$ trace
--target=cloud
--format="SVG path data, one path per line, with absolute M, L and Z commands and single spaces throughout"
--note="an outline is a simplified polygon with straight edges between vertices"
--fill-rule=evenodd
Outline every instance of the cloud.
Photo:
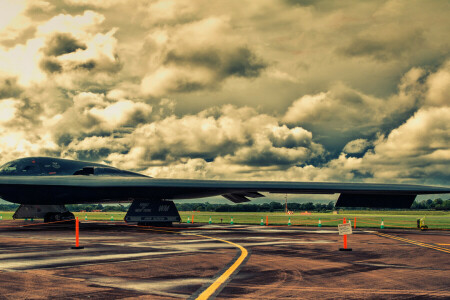
M 365 139 L 357 139 L 352 141 L 351 141 L 345 145 L 344 149 L 342 150 L 346 153 L 351 154 L 357 154 L 365 152 L 365 151 L 371 144 L 370 142 Z
M 360 158 L 352 158 L 342 154 L 338 160 L 331 160 L 326 167 L 337 167 L 361 174 L 367 174 L 371 181 L 382 182 L 388 180 L 394 180 L 400 182 L 413 182 L 420 178 L 423 182 L 445 184 L 450 177 L 449 166 L 450 160 L 450 117 L 450 106 L 423 108 L 399 127 L 391 132 L 386 137 L 382 136 L 374 143 L 374 149 L 367 152 Z M 348 168 L 350 161 L 358 162 Z
M 18 97 L 22 92 L 23 91 L 21 87 L 17 84 L 17 78 L 11 77 L 3 77 L 5 78 L 0 78 L 0 99 L 8 98 L 13 97 Z
M 196 115 L 189 115 L 179 118 L 172 116 L 141 126 L 125 137 L 122 142 L 133 145 L 127 154 L 112 154 L 104 160 L 115 161 L 118 165 L 136 169 L 151 165 L 174 164 L 196 158 L 211 161 L 222 160 L 231 165 L 262 166 L 271 166 L 275 168 L 285 168 L 290 165 L 303 164 L 312 159 L 320 157 L 324 154 L 324 150 L 320 145 L 313 142 L 311 133 L 301 128 L 290 129 L 278 123 L 276 119 L 267 115 L 262 115 L 249 108 L 237 108 L 230 105 L 212 110 L 203 111 Z
M 412 68 L 403 75 L 398 85 L 397 92 L 385 98 L 381 98 L 366 94 L 340 83 L 335 84 L 327 91 L 312 95 L 305 95 L 293 102 L 284 115 L 282 120 L 291 126 L 299 125 L 317 134 L 318 141 L 335 150 L 341 150 L 344 145 L 352 140 L 360 138 L 371 139 L 378 133 L 385 133 L 395 128 L 410 118 L 419 107 L 429 102 L 426 93 L 430 85 L 426 78 L 431 75 L 421 68 Z M 433 73 L 431 80 L 437 75 Z
M 58 33 L 51 37 L 47 44 L 47 48 L 43 50 L 45 54 L 49 56 L 59 56 L 67 53 L 71 53 L 76 51 L 79 49 L 86 50 L 86 45 L 77 41 L 74 37 L 69 34 L 63 33 Z
M 65 3 L 69 5 L 76 6 L 81 6 L 99 8 L 109 8 L 116 5 L 127 2 L 124 0 L 111 0 L 107 1 L 99 0 L 64 0 Z
M 72 87 L 75 81 L 82 82 L 86 71 L 94 73 L 103 72 L 117 72 L 121 66 L 117 56 L 116 49 L 117 41 L 114 37 L 116 29 L 111 29 L 105 33 L 96 32 L 104 19 L 103 15 L 90 11 L 86 11 L 82 14 L 74 16 L 61 14 L 50 19 L 37 26 L 36 33 L 33 38 L 29 39 L 23 44 L 18 44 L 8 49 L 0 49 L 0 71 L 14 77 L 18 78 L 18 83 L 24 86 L 30 86 L 34 84 L 42 84 L 50 77 L 64 87 Z
M 69 33 L 74 36 L 85 36 L 95 30 L 97 26 L 101 24 L 105 19 L 103 15 L 90 10 L 86 10 L 83 14 L 73 16 L 69 14 L 60 14 L 54 17 L 47 21 L 43 24 L 38 27 L 38 34 L 43 35 L 47 35 L 62 32 Z
M 370 96 L 340 84 L 335 86 L 327 92 L 323 92 L 313 95 L 306 95 L 295 101 L 288 109 L 283 117 L 283 121 L 292 126 L 297 125 L 302 126 L 311 131 L 318 133 L 320 141 L 331 147 L 336 147 L 340 150 L 342 146 L 352 139 L 359 137 L 369 137 L 377 132 L 387 116 L 396 111 L 391 107 L 389 107 L 388 101 Z
M 148 104 L 124 99 L 120 100 L 108 99 L 104 94 L 90 93 L 83 92 L 73 97 L 73 106 L 60 115 L 49 122 L 49 126 L 54 134 L 56 142 L 62 146 L 70 144 L 72 140 L 81 140 L 86 137 L 90 137 L 98 135 L 103 136 L 113 135 L 116 130 L 129 127 L 133 128 L 140 124 L 148 122 L 151 118 L 152 106 Z
M 365 33 L 351 41 L 350 44 L 339 49 L 338 52 L 344 55 L 351 56 L 365 56 L 373 58 L 379 61 L 385 62 L 394 59 L 400 58 L 406 54 L 413 52 L 419 47 L 423 45 L 426 40 L 425 39 L 423 31 L 417 29 L 408 31 L 396 30 L 392 30 L 381 31 L 377 31 L 371 34 Z
M 168 32 L 156 31 L 149 35 L 147 43 L 155 53 L 148 73 L 143 79 L 141 85 L 142 92 L 156 97 L 175 92 L 189 92 L 197 90 L 216 88 L 221 82 L 230 77 L 240 77 L 249 78 L 258 77 L 266 67 L 266 63 L 258 57 L 244 44 L 233 35 L 227 19 L 221 18 L 209 18 L 193 22 Z
M 2 99 L 0 102 L 0 123 L 5 123 L 10 121 L 13 120 L 17 111 L 17 105 L 15 100 L 11 99 Z
M 432 2 L 373 1 L 361 3 L 310 1 L 237 1 L 217 2 L 180 0 L 136 1 L 131 5 L 125 1 L 48 0 L 44 1 L 7 1 L 1 9 L 0 34 L 0 163 L 26 155 L 46 155 L 102 162 L 147 173 L 157 177 L 338 181 L 388 181 L 448 183 L 448 99 L 450 82 L 447 4 L 438 1 Z
M 192 3 L 192 1 L 184 0 L 160 0 L 158 1 L 153 1 L 150 5 L 146 5 L 142 8 L 146 10 L 148 15 L 144 22 L 152 24 L 171 23 L 177 23 L 191 21 L 195 18 L 196 8 L 196 4 Z
M 437 72 L 430 75 L 427 80 L 428 89 L 426 97 L 426 105 L 441 106 L 449 105 L 450 85 L 450 61 L 447 61 L 442 68 L 440 68 Z

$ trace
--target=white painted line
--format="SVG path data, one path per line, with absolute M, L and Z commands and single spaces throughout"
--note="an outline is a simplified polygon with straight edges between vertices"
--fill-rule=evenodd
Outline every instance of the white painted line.
M 39 268 L 44 267 L 50 267 L 53 265 L 68 264 L 88 262 L 111 260 L 120 259 L 124 259 L 140 257 L 161 255 L 172 254 L 179 254 L 179 251 L 168 251 L 166 252 L 146 252 L 138 253 L 118 254 L 100 255 L 96 256 L 91 254 L 89 255 L 81 255 L 69 257 L 61 257 L 57 258 L 51 257 L 45 258 L 38 260 L 33 260 L 19 261 L 11 259 L 9 260 L 0 260 L 0 269 L 5 270 L 22 270 Z M 84 250 L 77 250 L 75 251 L 82 251 Z

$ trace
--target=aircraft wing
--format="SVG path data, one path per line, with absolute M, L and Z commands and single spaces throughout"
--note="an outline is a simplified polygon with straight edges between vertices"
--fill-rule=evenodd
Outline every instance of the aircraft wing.
M 143 177 L 101 176 L 88 176 L 73 175 L 69 176 L 0 176 L 0 197 L 7 201 L 24 204 L 69 204 L 119 202 L 130 202 L 136 199 L 190 199 L 221 195 L 230 200 L 237 203 L 249 201 L 250 198 L 262 197 L 261 192 L 289 194 L 341 194 L 335 206 L 348 207 L 374 207 L 397 208 L 409 208 L 417 195 L 422 194 L 445 194 L 450 193 L 450 188 L 444 187 L 398 184 L 347 183 L 315 182 L 242 181 L 193 180 L 173 179 L 159 179 Z

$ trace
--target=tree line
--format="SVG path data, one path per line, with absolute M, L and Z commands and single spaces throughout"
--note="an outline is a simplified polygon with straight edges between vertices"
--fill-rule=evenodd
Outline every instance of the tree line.
M 73 205 L 66 205 L 66 207 L 69 211 L 76 212 L 84 211 L 87 212 L 97 211 L 108 212 L 127 212 L 131 204 L 125 205 L 120 204 L 116 205 L 112 205 L 92 204 L 75 204 Z
M 432 200 L 431 199 L 425 200 L 419 202 L 415 201 L 414 202 L 411 207 L 411 209 L 417 209 L 438 210 L 450 210 L 450 199 L 444 200 L 440 198 Z
M 206 202 L 202 203 L 176 203 L 176 206 L 179 211 L 198 211 L 221 212 L 280 212 L 285 211 L 285 205 L 279 202 L 274 202 L 259 204 L 239 204 L 235 205 L 229 204 L 213 204 Z M 322 212 L 331 211 L 334 209 L 334 202 L 329 202 L 328 204 L 324 204 L 308 202 L 309 203 L 288 203 L 287 206 L 289 211 L 318 211 Z
M 278 202 L 274 202 L 259 204 L 212 204 L 208 202 L 192 203 L 177 202 L 176 206 L 179 211 L 199 211 L 222 212 L 281 212 L 285 210 L 285 204 Z M 119 212 L 127 212 L 131 204 L 124 205 L 120 204 L 116 205 L 88 204 L 75 204 L 73 205 L 66 205 L 68 210 L 74 212 L 86 211 L 87 212 L 97 211 L 110 212 L 114 211 Z M 289 211 L 306 211 L 325 212 L 334 210 L 334 202 L 332 201 L 327 204 L 315 203 L 310 202 L 304 203 L 288 203 L 287 206 Z M 440 198 L 432 200 L 414 201 L 410 209 L 421 210 L 450 210 L 450 199 L 444 200 Z M 0 211 L 14 211 L 18 208 L 19 204 L 0 204 Z M 356 209 L 365 209 L 363 208 L 353 208 Z

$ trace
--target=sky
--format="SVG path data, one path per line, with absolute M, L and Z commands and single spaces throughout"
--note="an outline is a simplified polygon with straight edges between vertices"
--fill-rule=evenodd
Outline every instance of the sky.
M 450 178 L 450 19 L 450 3 L 446 1 L 413 1 L 239 0 L 217 1 L 195 0 L 108 0 L 80 0 L 36 1 L 2 0 L 0 4 L 0 164 L 25 156 L 48 156 L 99 162 L 161 178 L 409 183 L 447 185 Z

